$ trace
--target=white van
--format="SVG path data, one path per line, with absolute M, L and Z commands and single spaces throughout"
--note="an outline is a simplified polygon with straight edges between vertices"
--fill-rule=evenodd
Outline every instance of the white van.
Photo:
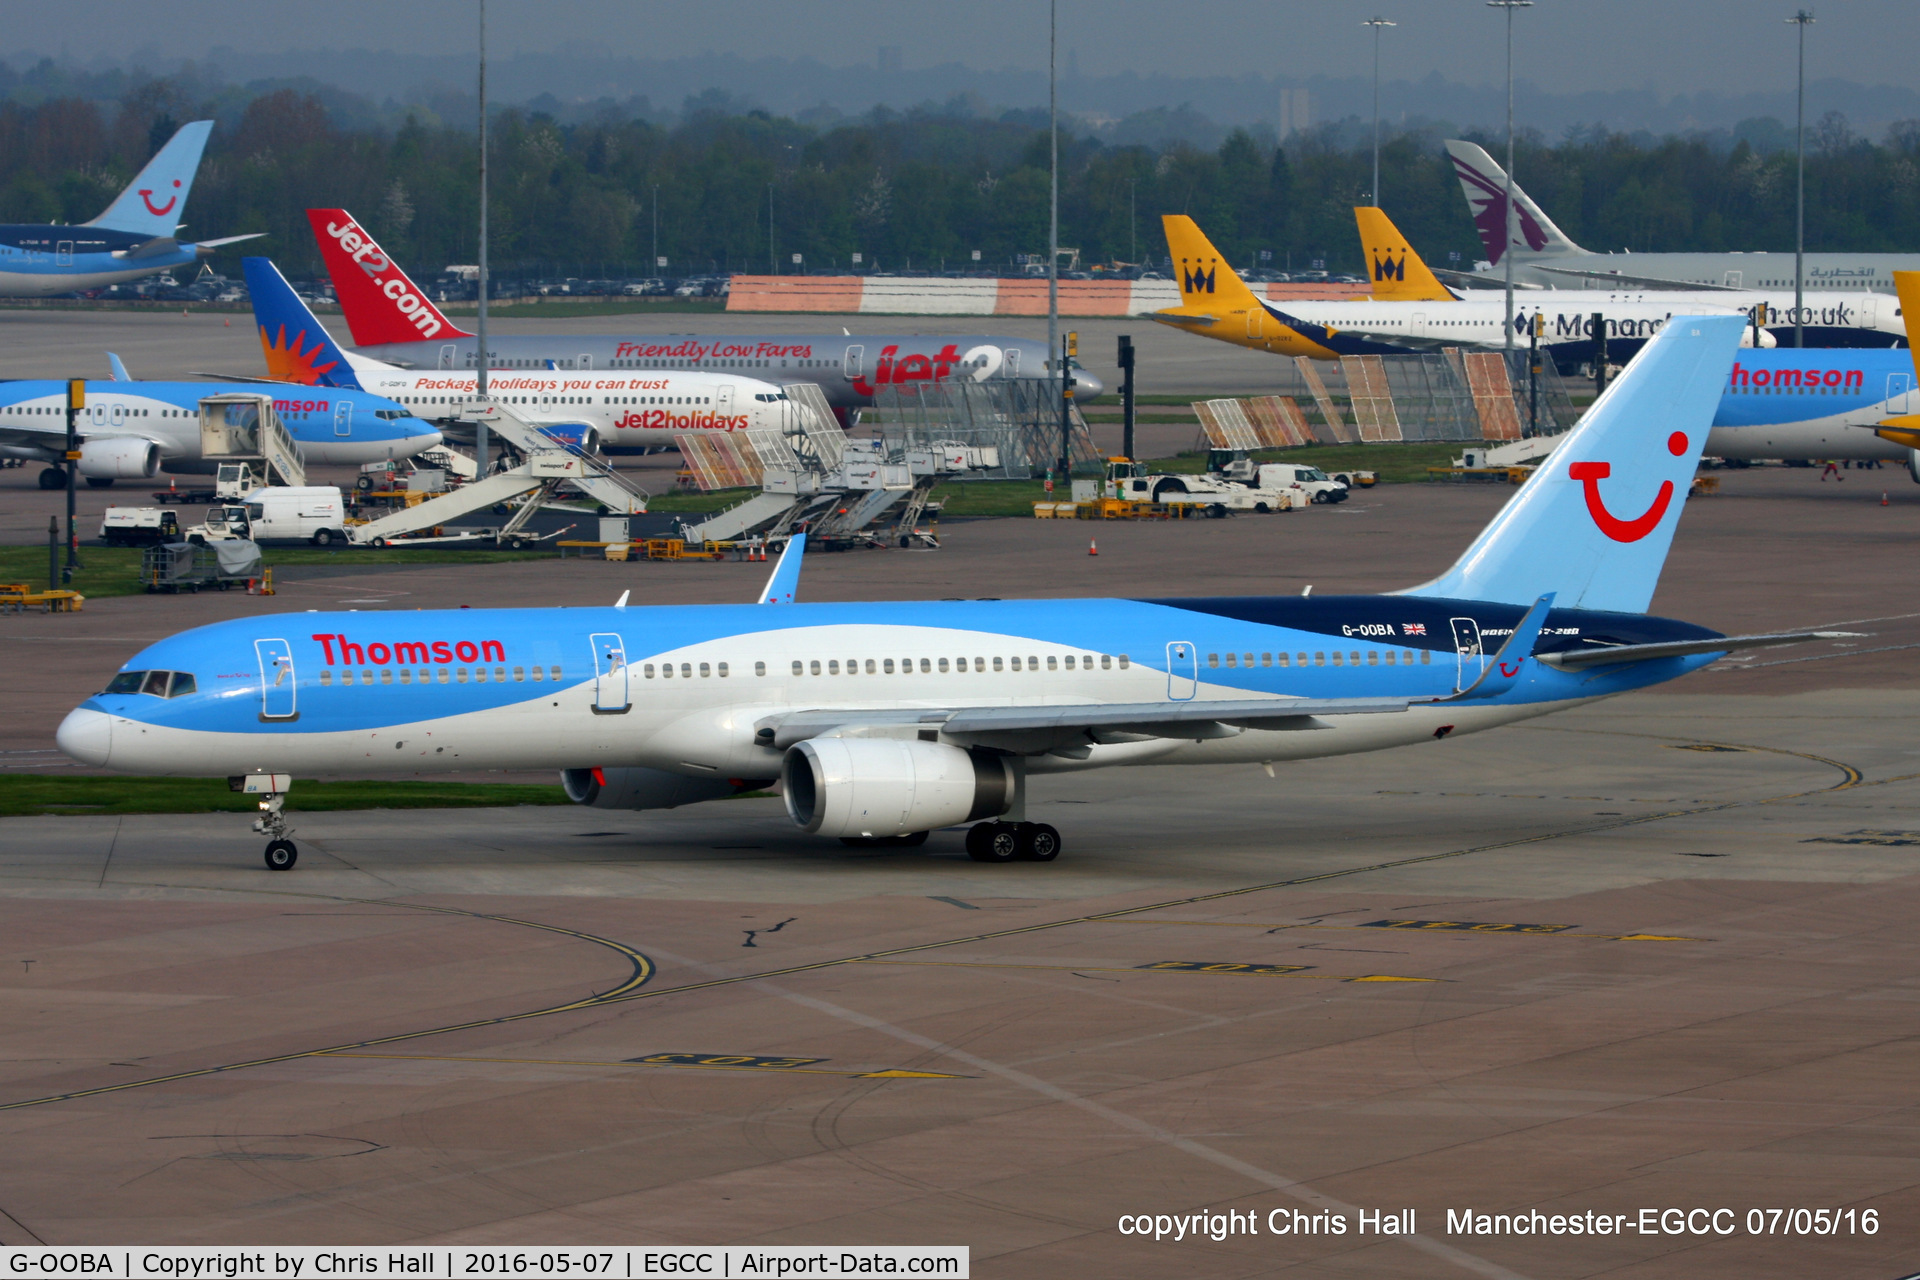
M 346 543 L 345 510 L 341 490 L 333 486 L 263 487 L 248 493 L 242 505 L 212 510 L 207 523 L 188 532 L 189 541 L 213 541 L 247 537 L 257 542 L 278 541 L 308 541 L 319 547 Z M 244 521 L 235 518 L 244 510 Z

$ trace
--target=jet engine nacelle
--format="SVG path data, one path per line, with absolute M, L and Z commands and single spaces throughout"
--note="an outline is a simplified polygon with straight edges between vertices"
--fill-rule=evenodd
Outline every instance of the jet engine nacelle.
M 785 801 L 790 817 L 808 833 L 844 837 L 879 837 L 909 834 L 1007 813 L 1017 799 L 1018 777 L 1006 758 L 925 741 L 881 738 L 820 738 L 803 741 L 790 748 L 782 762 Z
M 156 476 L 160 466 L 160 448 L 155 442 L 134 438 L 114 438 L 87 441 L 82 446 L 77 468 L 80 475 L 90 479 L 144 479 Z
M 768 780 L 731 779 L 688 776 L 645 767 L 570 769 L 562 772 L 563 787 L 572 802 L 590 807 L 639 810 L 675 808 L 683 805 L 724 798 L 770 785 Z
M 1910 476 L 1915 483 L 1920 484 L 1920 449 L 1910 449 L 1907 464 Z

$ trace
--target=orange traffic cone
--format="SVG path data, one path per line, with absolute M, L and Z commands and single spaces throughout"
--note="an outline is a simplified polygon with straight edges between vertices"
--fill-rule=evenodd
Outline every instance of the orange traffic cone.
M 1889 505 L 1888 495 L 1886 491 L 1883 491 L 1881 505 L 1884 507 Z
M 231 327 L 231 319 L 229 318 L 224 321 L 225 327 Z
M 1089 556 L 1098 556 L 1097 540 L 1090 539 Z

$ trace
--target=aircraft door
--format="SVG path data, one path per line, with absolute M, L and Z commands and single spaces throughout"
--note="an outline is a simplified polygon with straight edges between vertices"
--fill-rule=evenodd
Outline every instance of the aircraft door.
M 443 370 L 452 370 L 455 366 L 455 346 L 451 344 L 445 344 L 440 347 L 439 360 L 439 368 Z
M 1723 278 L 1723 286 L 1730 288 L 1737 288 L 1741 287 L 1744 272 L 1737 270 L 1725 271 Z
M 849 381 L 859 380 L 863 375 L 864 345 L 850 345 L 845 350 L 843 358 L 843 376 Z
M 107 407 L 103 404 L 97 402 L 90 407 L 90 415 L 95 426 L 104 428 L 107 424 Z
M 1485 657 L 1482 638 L 1476 621 L 1471 618 L 1457 617 L 1450 620 L 1457 656 L 1456 691 L 1463 690 L 1480 678 L 1485 666 Z
M 1861 301 L 1861 327 L 1868 328 L 1873 328 L 1877 326 L 1878 299 L 1870 295 Z
M 583 353 L 577 356 L 577 368 L 587 370 L 593 368 L 593 357 L 587 353 Z
M 592 709 L 595 714 L 622 714 L 630 709 L 628 670 L 622 637 L 613 633 L 598 633 L 590 636 L 596 671 L 595 700 Z
M 1887 385 L 1887 395 L 1885 408 L 1892 414 L 1906 414 L 1912 411 L 1912 391 L 1913 375 L 1906 373 L 1888 374 Z
M 1261 337 L 1263 332 L 1262 323 L 1264 312 L 1259 307 L 1249 307 L 1246 312 L 1246 336 L 1253 340 Z
M 1018 378 L 1020 374 L 1020 362 L 1021 352 L 1019 348 L 1007 348 L 1004 353 L 1005 357 L 1004 366 L 1007 378 Z
M 294 661 L 290 646 L 285 639 L 264 639 L 254 642 L 262 683 L 262 702 L 259 719 L 264 722 L 297 720 L 296 683 Z
M 57 242 L 56 265 L 69 266 L 73 265 L 73 243 L 70 239 Z
M 733 409 L 735 388 L 733 384 L 719 384 L 715 390 L 715 407 L 717 413 L 730 415 Z
M 1413 313 L 1410 318 L 1409 331 L 1410 336 L 1424 336 L 1426 328 L 1426 313 Z
M 117 427 L 125 425 L 126 411 L 124 404 L 115 403 L 111 407 L 111 416 L 112 424 Z
M 1167 645 L 1168 699 L 1172 701 L 1192 700 L 1197 694 L 1197 649 L 1191 642 L 1172 642 Z
M 351 434 L 353 407 L 352 401 L 344 397 L 336 401 L 333 418 L 333 430 L 335 435 L 343 437 Z

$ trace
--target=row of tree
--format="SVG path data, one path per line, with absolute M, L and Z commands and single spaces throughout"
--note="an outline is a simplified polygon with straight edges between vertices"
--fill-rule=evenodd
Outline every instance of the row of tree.
M 503 109 L 493 122 L 490 163 L 494 263 L 557 275 L 646 274 L 657 249 L 672 273 L 752 271 L 847 268 L 859 252 L 867 270 L 960 270 L 1000 266 L 1046 250 L 1049 179 L 1046 119 L 1028 111 L 987 118 L 926 110 L 876 113 L 825 127 L 692 102 L 676 124 L 617 118 L 562 126 L 541 113 Z M 1355 271 L 1361 266 L 1351 207 L 1370 201 L 1371 153 L 1363 132 L 1346 120 L 1284 141 L 1236 130 L 1218 149 L 1114 147 L 1067 129 L 1060 140 L 1061 244 L 1081 249 L 1083 262 L 1155 262 L 1166 255 L 1157 214 L 1190 213 L 1237 264 Z M 339 127 L 320 98 L 285 88 L 253 98 L 232 128 L 217 128 L 190 199 L 188 236 L 269 232 L 262 246 L 296 276 L 319 269 L 303 209 L 344 206 L 371 225 L 400 259 L 427 273 L 475 258 L 478 154 L 474 133 L 412 121 L 391 133 Z M 1791 250 L 1796 170 L 1793 152 L 1683 138 L 1631 139 L 1591 129 L 1551 142 L 1525 135 L 1518 146 L 1517 178 L 1574 240 L 1599 250 Z M 148 80 L 109 107 L 78 99 L 0 105 L 0 221 L 83 221 L 95 215 L 179 124 L 212 109 L 177 83 Z M 1831 250 L 1902 250 L 1920 247 L 1920 121 L 1895 125 L 1880 142 L 1857 138 L 1832 114 L 1811 131 L 1806 166 L 1808 247 Z M 1470 263 L 1484 255 L 1440 142 L 1444 123 L 1390 129 L 1380 145 L 1381 203 L 1426 257 Z

